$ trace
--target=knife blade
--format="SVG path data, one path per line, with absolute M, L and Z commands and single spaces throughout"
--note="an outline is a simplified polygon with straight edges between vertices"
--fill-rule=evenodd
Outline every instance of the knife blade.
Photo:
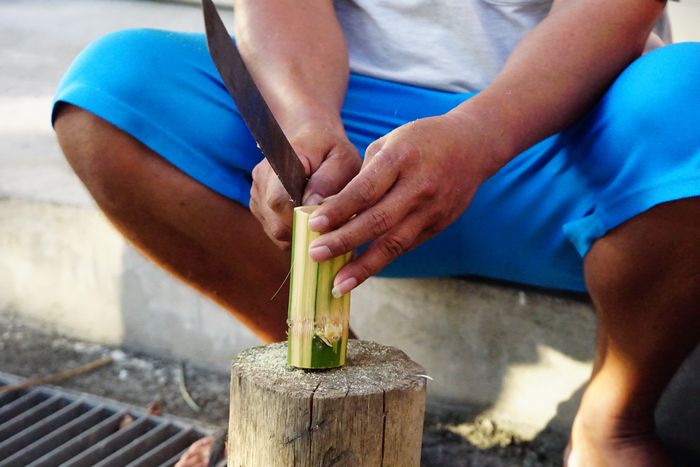
M 272 113 L 249 72 L 235 44 L 222 21 L 212 0 L 202 0 L 204 18 L 208 48 L 215 65 L 225 85 L 246 125 L 287 192 L 295 206 L 300 206 L 306 182 L 304 167 Z

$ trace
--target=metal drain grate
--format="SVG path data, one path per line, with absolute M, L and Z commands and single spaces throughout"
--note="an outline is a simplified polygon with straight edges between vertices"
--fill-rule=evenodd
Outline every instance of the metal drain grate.
M 155 416 L 135 407 L 91 395 L 49 386 L 42 386 L 33 389 L 18 391 L 0 396 L 0 467 L 51 466 L 79 467 L 96 466 L 102 467 L 173 466 L 181 454 L 193 441 L 212 433 L 208 429 L 190 424 L 183 420 Z M 20 378 L 0 372 L 0 386 L 21 382 Z M 127 415 L 134 420 L 120 428 Z

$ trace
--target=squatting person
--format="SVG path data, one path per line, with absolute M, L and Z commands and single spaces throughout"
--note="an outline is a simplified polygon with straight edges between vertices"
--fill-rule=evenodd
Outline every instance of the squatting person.
M 700 43 L 666 44 L 670 39 L 661 0 L 238 0 L 235 6 L 235 38 L 258 85 L 304 164 L 309 178 L 304 203 L 321 204 L 311 226 L 324 234 L 312 244 L 311 257 L 320 261 L 369 243 L 368 247 L 335 278 L 335 294 L 345 294 L 374 274 L 403 277 L 476 275 L 555 289 L 589 292 L 599 317 L 594 369 L 572 428 L 567 456 L 569 466 L 665 466 L 671 462 L 654 433 L 653 413 L 663 389 L 700 336 L 700 102 Z M 109 218 L 132 243 L 161 266 L 224 306 L 266 342 L 285 339 L 287 294 L 269 300 L 289 270 L 291 203 L 241 120 L 212 63 L 202 34 L 130 29 L 108 35 L 89 46 L 69 69 L 56 94 L 53 120 L 65 156 Z

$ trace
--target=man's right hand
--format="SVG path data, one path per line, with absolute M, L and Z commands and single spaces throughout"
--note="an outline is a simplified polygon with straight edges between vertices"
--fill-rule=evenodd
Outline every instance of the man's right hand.
M 311 125 L 290 134 L 290 142 L 299 156 L 309 178 L 303 200 L 304 205 L 320 204 L 326 197 L 336 194 L 359 172 L 362 161 L 356 149 L 348 139 L 340 125 L 333 129 L 321 126 Z M 288 194 L 283 187 L 267 160 L 263 159 L 253 170 L 253 180 L 251 191 L 250 209 L 262 225 L 266 233 L 275 244 L 283 249 L 289 249 L 291 241 L 291 233 L 293 205 Z

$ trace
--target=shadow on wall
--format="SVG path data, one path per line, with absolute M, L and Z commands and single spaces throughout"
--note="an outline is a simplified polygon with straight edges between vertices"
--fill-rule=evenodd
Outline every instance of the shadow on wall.
M 163 272 L 131 247 L 125 247 L 122 259 L 123 264 L 121 295 L 121 311 L 124 330 L 123 345 L 158 355 L 187 360 L 200 366 L 225 372 L 229 371 L 231 358 L 241 351 L 261 343 L 256 337 L 222 308 L 168 274 Z

